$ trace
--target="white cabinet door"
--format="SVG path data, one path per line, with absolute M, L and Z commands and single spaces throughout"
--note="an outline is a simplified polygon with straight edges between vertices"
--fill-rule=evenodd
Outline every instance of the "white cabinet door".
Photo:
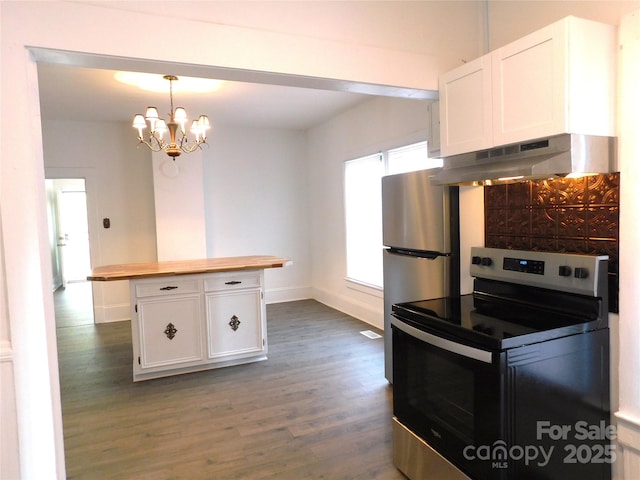
M 170 295 L 159 297 L 150 297 L 138 300 L 138 338 L 140 339 L 139 364 L 140 369 L 180 367 L 195 362 L 200 362 L 203 358 L 201 295 L 198 293 L 185 295 Z
M 467 63 L 441 76 L 439 80 L 440 100 L 440 133 L 441 143 L 440 148 L 442 156 L 449 156 L 490 147 L 492 142 L 491 67 L 491 62 L 489 54 Z
M 566 133 L 609 136 L 615 135 L 614 117 L 616 56 L 615 26 L 572 17 L 568 17 L 492 52 L 493 116 L 493 145 L 502 145 Z
M 221 361 L 264 353 L 267 351 L 266 340 L 266 328 L 265 321 L 262 311 L 262 296 L 260 289 L 251 290 L 207 293 L 205 297 L 208 334 L 208 358 L 217 359 Z
M 501 145 L 553 135 L 567 131 L 566 107 L 566 55 L 567 33 L 563 23 L 555 23 L 492 52 L 493 118 L 493 145 Z

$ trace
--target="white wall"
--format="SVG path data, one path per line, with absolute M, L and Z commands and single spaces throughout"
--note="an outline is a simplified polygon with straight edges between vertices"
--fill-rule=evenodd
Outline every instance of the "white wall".
M 323 124 L 307 131 L 307 158 L 309 182 L 309 213 L 312 260 L 312 277 L 313 297 L 327 304 L 380 328 L 383 326 L 383 299 L 380 291 L 352 289 L 346 281 L 345 228 L 343 185 L 344 177 L 343 164 L 347 160 L 411 143 L 425 140 L 428 123 L 428 113 L 425 101 L 376 97 L 351 109 Z
M 157 261 L 169 261 L 199 259 L 206 258 L 206 241 L 203 176 L 203 151 L 199 150 L 171 158 L 162 151 L 152 153 L 153 186 L 155 209 Z
M 553 0 L 488 0 L 488 24 L 489 50 L 493 50 L 569 15 L 575 16 L 613 25 L 618 25 L 622 16 L 640 7 L 640 0 L 610 0 L 604 1 L 582 0 L 563 1 Z
M 208 140 L 210 146 L 204 153 L 205 201 L 207 256 L 218 257 L 242 255 L 275 255 L 290 259 L 293 264 L 284 268 L 266 270 L 265 277 L 267 303 L 305 298 L 310 298 L 310 260 L 307 206 L 307 191 L 304 132 L 294 130 L 215 126 Z
M 91 261 L 92 267 L 111 264 L 156 261 L 156 245 L 152 166 L 150 152 L 145 149 L 137 148 L 135 138 L 129 125 L 120 124 L 45 120 L 42 125 L 45 170 L 48 178 L 86 178 Z M 93 283 L 95 321 L 99 323 L 129 319 L 129 298 L 128 281 Z M 109 218 L 112 226 L 106 230 L 102 224 L 103 218 Z
M 122 20 L 119 32 L 127 31 L 141 15 L 127 15 L 126 11 L 150 15 L 148 25 L 136 25 L 142 38 L 157 37 L 157 24 L 163 24 L 177 18 L 194 19 L 203 25 L 195 25 L 187 32 L 197 47 L 182 52 L 177 45 L 168 45 L 157 53 L 166 61 L 175 61 L 177 56 L 187 63 L 210 65 L 233 65 L 239 68 L 348 80 L 358 78 L 372 84 L 413 87 L 437 91 L 437 75 L 482 54 L 482 16 L 483 2 L 477 0 L 381 1 L 234 1 L 230 2 L 181 0 L 177 2 L 148 0 L 127 2 L 103 2 L 105 7 L 112 8 Z M 113 40 L 118 48 L 125 46 L 123 55 L 135 57 L 130 45 Z M 174 38 L 160 39 L 173 44 Z M 174 22 L 172 31 L 181 30 Z M 94 51 L 89 44 L 83 51 Z M 216 23 L 216 32 L 210 29 Z

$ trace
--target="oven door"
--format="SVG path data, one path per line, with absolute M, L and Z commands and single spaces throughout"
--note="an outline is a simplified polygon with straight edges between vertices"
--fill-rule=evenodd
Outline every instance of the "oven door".
M 507 472 L 498 465 L 480 459 L 483 450 L 477 447 L 489 448 L 504 440 L 504 418 L 501 383 L 504 355 L 458 343 L 454 341 L 414 327 L 395 315 L 392 320 L 393 362 L 393 402 L 394 414 L 398 420 L 466 474 L 473 478 L 492 479 L 506 478 Z

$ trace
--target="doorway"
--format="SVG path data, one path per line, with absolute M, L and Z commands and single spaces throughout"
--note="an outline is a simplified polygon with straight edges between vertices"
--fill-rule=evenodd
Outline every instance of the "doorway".
M 86 184 L 84 178 L 46 179 L 48 224 L 52 267 L 52 285 L 56 315 L 56 327 L 85 325 L 94 323 L 92 290 L 91 283 L 86 280 L 91 271 L 90 248 L 87 208 Z
M 157 70 L 162 61 L 119 57 L 115 59 L 111 56 L 89 53 L 81 53 L 42 48 L 29 48 L 31 63 L 27 66 L 32 67 L 39 62 L 49 62 L 70 65 L 84 65 L 91 64 L 98 68 L 107 68 L 115 62 L 121 68 L 137 71 Z M 273 78 L 273 83 L 280 84 L 285 80 L 299 82 L 308 81 L 313 85 L 320 83 L 325 84 L 326 80 L 316 78 L 276 73 L 272 74 L 246 70 L 223 68 L 216 69 L 205 65 L 169 64 L 173 74 L 200 77 L 209 75 L 213 78 L 219 78 L 218 72 L 233 76 L 243 75 L 247 74 L 250 79 L 259 77 L 265 81 L 269 78 Z M 56 431 L 56 456 L 60 465 L 64 464 L 62 433 L 62 415 L 55 415 L 54 424 Z M 92 220 L 97 218 L 95 198 L 91 200 L 96 191 L 95 187 L 99 179 L 87 177 L 89 184 L 90 211 L 92 215 L 91 228 L 98 228 L 97 223 Z M 24 353 L 37 355 L 41 354 L 40 343 L 34 341 L 26 343 Z M 38 95 L 31 95 L 29 105 L 34 111 L 39 107 Z M 53 389 L 51 399 L 55 406 L 61 406 L 60 397 Z M 40 407 L 40 402 L 28 401 L 25 408 L 32 405 Z M 34 322 L 30 322 L 19 331 L 28 334 L 28 327 Z M 94 251 L 93 258 L 98 260 L 101 258 L 100 253 Z M 389 91 L 400 92 L 399 88 L 391 86 Z M 56 340 L 51 338 L 51 334 L 47 332 L 47 340 L 51 342 Z M 381 91 L 387 87 L 375 86 L 374 90 Z M 34 151 L 29 161 L 39 157 Z M 29 77 L 35 85 L 40 86 L 36 79 Z M 35 451 L 31 449 L 24 454 L 33 455 Z M 30 286 L 33 282 L 25 282 L 19 284 Z M 346 86 L 346 82 L 338 81 L 339 85 Z M 94 242 L 96 249 L 100 247 L 99 242 Z M 12 296 L 20 300 L 21 296 L 15 294 Z M 335 84 L 335 80 L 327 80 L 331 84 Z M 365 87 L 370 88 L 373 86 L 366 83 Z M 67 170 L 77 170 L 73 166 Z M 44 378 L 41 374 L 37 378 Z

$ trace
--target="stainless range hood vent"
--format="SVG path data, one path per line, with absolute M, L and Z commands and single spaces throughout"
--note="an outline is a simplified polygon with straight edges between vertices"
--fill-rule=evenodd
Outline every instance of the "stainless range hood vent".
M 577 176 L 601 173 L 609 173 L 617 171 L 616 137 L 593 136 L 573 134 L 561 135 L 452 156 L 443 158 L 443 169 L 432 178 L 433 183 L 443 185 L 487 185 L 519 181 L 563 177 L 569 175 Z

